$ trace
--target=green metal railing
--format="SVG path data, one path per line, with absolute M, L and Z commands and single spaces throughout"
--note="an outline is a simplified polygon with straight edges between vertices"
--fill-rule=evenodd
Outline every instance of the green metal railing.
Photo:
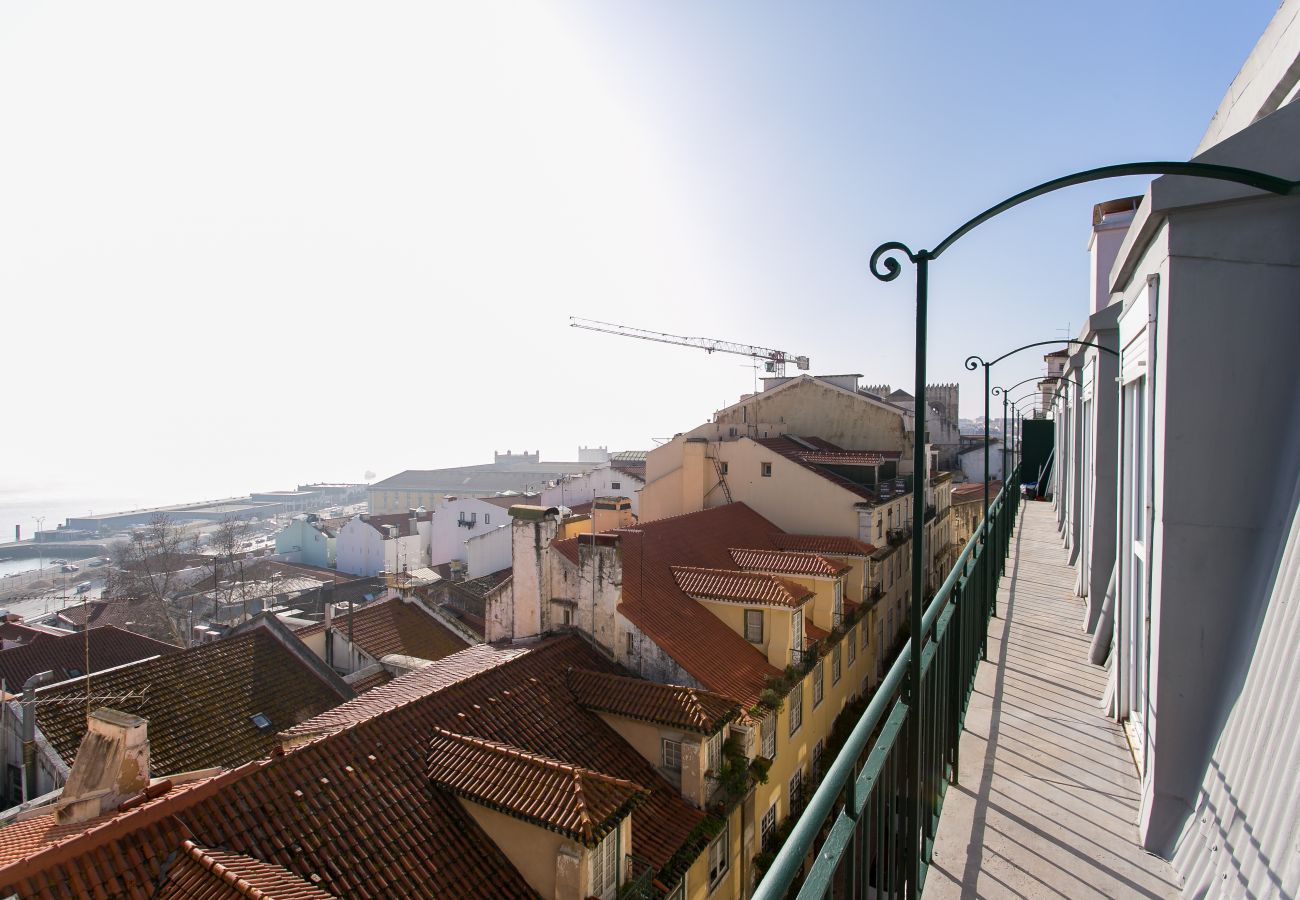
M 957 780 L 959 740 L 977 668 L 986 651 L 988 623 L 994 613 L 997 584 L 1004 569 L 1019 506 L 1020 467 L 1016 468 L 924 613 L 918 639 L 910 638 L 892 665 L 762 881 L 757 887 L 756 900 L 778 900 L 798 885 L 797 898 L 897 897 L 920 894 L 947 785 Z M 921 800 L 923 839 L 916 850 L 906 834 L 918 792 Z M 920 646 L 920 690 L 912 693 L 907 683 L 912 653 Z M 919 785 L 911 762 L 916 755 L 908 735 L 919 734 L 921 765 Z

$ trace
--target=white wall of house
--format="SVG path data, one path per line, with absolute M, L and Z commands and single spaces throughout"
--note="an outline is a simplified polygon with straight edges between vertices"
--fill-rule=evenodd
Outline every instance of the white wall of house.
M 507 508 L 472 497 L 440 499 L 434 510 L 431 524 L 429 553 L 430 563 L 436 565 L 456 560 L 468 562 L 467 540 L 487 534 L 510 522 Z M 521 498 L 519 502 L 532 502 Z
M 607 464 L 593 471 L 561 480 L 556 486 L 542 490 L 540 504 L 546 506 L 562 506 L 573 507 L 581 504 L 593 502 L 597 496 L 622 496 L 630 499 L 633 515 L 639 516 L 639 491 L 644 485 L 644 480 L 634 475 L 630 475 Z
M 984 453 L 981 445 L 975 448 L 966 450 L 959 455 L 960 467 L 966 481 L 981 483 L 985 480 L 984 467 Z M 989 471 L 993 480 L 1003 481 L 1003 446 L 1001 441 L 997 439 L 991 439 L 989 450 Z
M 475 578 L 512 567 L 512 539 L 507 516 L 507 523 L 500 526 L 493 526 L 491 530 L 475 536 L 465 541 L 467 564 L 467 578 Z
M 417 532 L 407 537 L 383 537 L 379 528 L 364 521 L 359 516 L 346 523 L 340 531 L 337 541 L 336 567 L 338 571 L 365 577 L 371 577 L 386 571 L 395 572 L 414 569 L 429 565 L 428 551 L 431 522 L 422 521 L 417 524 Z

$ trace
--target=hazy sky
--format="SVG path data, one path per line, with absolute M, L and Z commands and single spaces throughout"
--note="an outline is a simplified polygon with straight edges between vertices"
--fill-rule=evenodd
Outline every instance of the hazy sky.
M 1276 0 L 1050 3 L 529 2 L 395 3 L 41 3 L 10 0 L 0 6 L 0 281 L 7 385 L 0 504 L 57 498 L 175 500 L 489 460 L 493 448 L 540 448 L 548 458 L 571 457 L 579 443 L 638 449 L 699 423 L 753 384 L 745 359 L 570 330 L 570 314 L 769 346 L 812 356 L 815 372 L 862 372 L 868 379 L 911 387 L 911 281 L 879 284 L 865 270 L 870 249 L 890 238 L 928 247 L 971 214 L 1033 183 L 1076 169 L 1143 158 L 1187 159 L 1229 83 L 1275 9 Z M 961 369 L 962 357 L 1077 331 L 1085 312 L 1090 205 L 1143 188 L 1132 181 L 1074 189 L 1024 208 L 972 234 L 937 263 L 932 280 L 931 374 L 963 383 L 963 416 L 978 414 L 977 380 Z M 1041 359 L 1026 354 L 999 379 L 1008 384 L 1041 371 Z

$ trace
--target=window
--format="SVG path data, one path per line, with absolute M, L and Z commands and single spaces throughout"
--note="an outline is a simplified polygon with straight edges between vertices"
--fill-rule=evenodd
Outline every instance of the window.
M 832 650 L 831 681 L 832 685 L 837 684 L 841 676 L 841 654 L 842 644 L 836 644 Z
M 883 676 L 884 666 L 884 623 L 878 620 L 876 627 L 876 677 L 878 681 Z
M 861 639 L 860 649 L 866 651 L 868 647 L 869 638 L 867 624 L 864 622 L 861 629 Z
M 485 525 L 490 524 L 490 515 L 489 513 L 485 513 L 484 522 Z
M 813 676 L 813 708 L 815 709 L 822 702 L 824 695 L 824 660 L 819 659 L 814 667 Z
M 745 609 L 744 614 L 745 638 L 752 643 L 762 643 L 763 639 L 763 611 L 760 609 Z
M 812 756 L 812 775 L 814 779 L 820 778 L 823 773 L 821 765 L 825 747 L 824 739 L 819 739 L 813 747 Z
M 792 737 L 801 727 L 802 719 L 802 682 L 795 685 L 788 697 L 789 715 L 789 733 Z
M 563 623 L 566 627 L 572 625 L 572 612 L 569 608 L 564 608 L 562 613 L 563 619 Z
M 734 438 L 738 436 L 738 431 L 737 427 L 733 426 L 729 428 L 729 437 Z
M 626 651 L 628 656 L 631 657 L 635 655 L 635 643 L 634 634 L 629 631 L 626 635 Z
M 777 804 L 773 803 L 772 805 L 764 814 L 761 821 L 761 848 L 763 852 L 769 852 L 772 848 L 772 843 L 775 835 L 776 821 L 776 810 Z
M 718 461 L 718 470 L 720 475 L 725 476 L 728 474 L 728 463 L 724 461 Z
M 804 636 L 803 619 L 803 613 L 802 608 L 794 611 L 792 618 L 792 623 L 791 646 L 794 651 L 801 652 L 804 646 L 803 640 Z M 801 661 L 796 657 L 792 661 L 797 664 Z
M 761 465 L 761 477 L 771 477 L 772 473 L 772 464 L 768 462 L 763 462 Z
M 776 713 L 772 712 L 761 722 L 762 757 L 772 761 L 776 754 Z
M 845 642 L 848 652 L 848 664 L 851 668 L 854 664 L 856 659 L 856 637 L 857 627 L 855 624 L 850 631 Z
M 665 900 L 685 900 L 686 896 L 686 875 L 682 879 L 674 889 L 667 894 Z
M 708 738 L 707 743 L 707 771 L 718 773 L 721 771 L 721 757 L 722 733 L 718 732 Z
M 883 538 L 883 516 L 878 513 L 876 521 L 876 537 L 877 541 L 881 541 Z
M 802 810 L 803 794 L 803 772 L 801 767 L 792 776 L 789 782 L 789 815 L 796 815 Z
M 591 853 L 591 894 L 604 900 L 612 900 L 616 893 L 619 873 L 618 858 L 618 845 L 619 829 L 615 828 L 609 834 Z
M 709 846 L 708 857 L 710 888 L 716 887 L 728 870 L 729 827 L 725 824 L 720 834 Z
M 621 490 L 621 482 L 613 481 L 611 484 L 611 490 Z
M 661 756 L 663 768 L 673 771 L 681 771 L 681 742 L 665 738 L 661 740 Z

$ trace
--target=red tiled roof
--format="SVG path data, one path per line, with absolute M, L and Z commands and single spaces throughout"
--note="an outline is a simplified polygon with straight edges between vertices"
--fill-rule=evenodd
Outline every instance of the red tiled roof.
M 399 598 L 391 598 L 359 607 L 353 612 L 335 616 L 334 627 L 342 634 L 352 633 L 353 642 L 376 661 L 389 654 L 399 654 L 432 661 L 453 654 L 469 644 L 414 604 L 405 602 Z
M 642 679 L 586 670 L 573 669 L 568 672 L 568 685 L 580 705 L 589 709 L 710 735 L 741 713 L 736 703 L 716 694 L 688 687 L 655 683 Z
M 569 764 L 498 742 L 457 734 L 436 726 L 429 747 L 428 773 L 431 781 L 475 802 L 555 830 L 592 848 L 631 811 L 632 805 L 648 795 L 648 790 L 630 781 Z
M 951 493 L 951 504 L 956 504 L 983 500 L 985 485 L 981 482 L 970 482 L 953 486 Z M 989 481 L 988 486 L 988 495 L 991 501 L 996 498 L 1002 488 L 1002 483 L 998 481 Z
M 0 651 L 0 675 L 11 693 L 17 693 L 28 678 L 40 672 L 54 671 L 56 682 L 85 675 L 87 632 L 62 632 L 60 636 L 40 634 L 25 645 Z M 90 670 L 93 673 L 153 657 L 181 652 L 179 647 L 112 626 L 92 627 L 88 633 Z
M 822 465 L 852 465 L 875 466 L 901 459 L 901 451 L 858 451 L 836 450 L 819 450 L 817 451 L 806 451 L 800 455 L 804 461 Z
M 577 537 L 566 539 L 556 539 L 552 541 L 552 547 L 570 562 L 576 565 L 579 564 L 580 558 Z
M 501 647 L 480 643 L 443 658 L 430 665 L 407 673 L 350 701 L 284 731 L 281 737 L 292 740 L 337 731 L 427 697 L 444 689 L 501 665 L 531 650 L 529 645 Z
M 829 632 L 816 626 L 805 617 L 805 637 L 807 642 L 807 646 L 811 647 L 816 642 L 829 637 Z
M 395 513 L 393 514 L 364 514 L 360 516 L 361 520 L 379 532 L 384 539 L 388 539 L 387 526 L 395 526 L 399 537 L 410 537 L 414 533 L 411 526 L 411 516 L 406 513 Z M 416 517 L 418 521 L 430 521 L 432 513 L 426 511 Z
M 318 622 L 300 626 L 293 629 L 295 635 L 302 639 L 317 634 L 321 633 L 325 630 L 325 626 L 324 622 Z
M 771 536 L 773 542 L 780 550 L 810 552 L 836 557 L 870 557 L 878 550 L 872 545 L 850 537 L 822 535 L 803 535 L 779 533 Z
M 67 606 L 57 612 L 58 617 L 80 630 L 85 628 L 88 620 L 91 627 L 110 625 L 170 643 L 177 643 L 178 636 L 163 602 L 156 598 L 134 598 L 117 597 L 104 600 L 94 600 Z
M 767 661 L 765 655 L 696 601 L 683 593 L 672 570 L 673 565 L 735 570 L 729 550 L 735 547 L 773 549 L 772 536 L 780 529 L 743 503 L 735 503 L 686 515 L 640 523 L 635 529 L 619 531 L 624 573 L 619 610 L 706 689 L 735 701 L 747 709 L 757 703 L 769 680 L 781 673 Z
M 790 437 L 756 439 L 758 444 L 779 454 L 852 493 L 867 500 L 876 501 L 877 493 L 869 487 L 847 478 L 827 467 L 831 465 L 874 465 L 896 460 L 901 454 L 890 451 L 875 451 L 863 452 L 847 451 L 831 443 L 815 437 L 801 437 L 798 442 Z M 804 443 L 814 445 L 808 448 Z
M 255 898 L 259 900 L 330 900 L 333 896 L 308 883 L 283 867 L 265 863 L 248 856 L 199 846 L 187 839 L 181 845 L 155 897 L 159 900 L 237 900 L 241 898 Z
M 390 682 L 394 677 L 387 669 L 380 669 L 380 670 L 350 683 L 350 687 L 359 695 L 363 694 L 369 691 L 382 686 Z
M 127 695 L 110 706 L 147 719 L 152 772 L 165 775 L 214 766 L 234 766 L 263 755 L 279 744 L 275 733 L 318 714 L 352 697 L 345 685 L 327 679 L 285 645 L 267 627 L 257 626 L 222 640 L 91 675 L 89 682 L 93 695 Z M 67 763 L 72 764 L 86 729 L 85 678 L 41 688 L 37 696 L 43 701 L 65 698 L 67 703 L 40 702 L 37 709 L 37 725 L 54 751 Z M 260 713 L 270 720 L 270 728 L 259 729 L 250 719 Z M 302 656 L 311 652 L 300 647 Z
M 759 603 L 797 608 L 815 593 L 794 582 L 769 574 L 672 565 L 672 571 L 681 590 L 692 597 L 746 603 Z
M 819 554 L 787 551 L 761 550 L 752 550 L 732 548 L 729 552 L 736 565 L 743 569 L 770 572 L 781 574 L 833 577 L 848 571 L 852 567 L 834 562 Z
M 425 678 L 450 685 L 398 706 L 389 705 L 338 732 L 111 817 L 63 845 L 23 861 L 3 851 L 4 831 L 0 831 L 0 889 L 31 897 L 85 896 L 143 898 L 151 896 L 162 863 L 184 838 L 281 866 L 333 895 L 363 898 L 406 896 L 504 897 L 536 895 L 523 878 L 449 791 L 430 783 L 426 773 L 429 739 L 436 728 L 487 741 L 508 743 L 530 753 L 647 787 L 651 794 L 633 809 L 634 852 L 662 869 L 683 846 L 689 863 L 708 841 L 694 833 L 704 814 L 688 806 L 669 782 L 595 714 L 578 705 L 565 683 L 570 667 L 618 673 L 619 669 L 576 636 L 534 643 L 508 663 L 470 677 Z M 401 677 L 366 697 L 390 691 L 404 681 Z M 445 659 L 413 675 L 449 665 Z

